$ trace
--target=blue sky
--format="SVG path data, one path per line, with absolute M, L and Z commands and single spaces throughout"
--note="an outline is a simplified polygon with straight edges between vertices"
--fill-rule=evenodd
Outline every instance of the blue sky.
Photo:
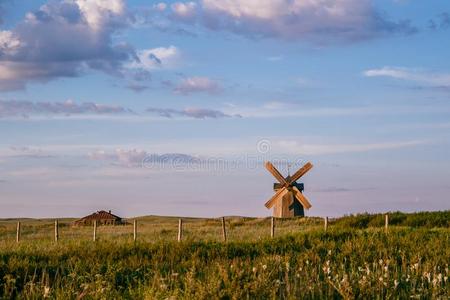
M 292 172 L 308 160 L 315 166 L 304 178 L 305 194 L 313 205 L 307 215 L 335 216 L 359 212 L 438 210 L 449 209 L 450 173 L 450 7 L 449 1 L 387 0 L 380 1 L 358 0 L 258 0 L 204 0 L 188 2 L 101 0 L 29 1 L 5 0 L 0 5 L 0 217 L 79 216 L 98 209 L 110 209 L 124 216 L 155 214 L 197 216 L 241 215 L 261 216 L 270 215 L 263 203 L 271 197 L 274 178 L 264 169 L 262 162 L 271 159 L 283 173 Z

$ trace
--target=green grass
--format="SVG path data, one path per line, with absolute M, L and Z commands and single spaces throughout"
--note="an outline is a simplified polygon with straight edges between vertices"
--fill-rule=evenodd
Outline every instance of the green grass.
M 270 218 L 226 217 L 227 236 L 230 241 L 257 241 L 270 236 Z M 136 218 L 138 225 L 138 237 L 140 241 L 154 242 L 176 240 L 178 229 L 178 217 L 145 216 Z M 199 241 L 222 241 L 222 234 L 221 219 L 183 218 L 183 239 Z M 54 241 L 54 219 L 21 219 L 21 238 L 22 242 L 37 241 Z M 289 219 L 278 219 L 276 223 L 276 232 L 280 235 L 302 231 L 308 231 L 323 228 L 323 220 L 319 218 L 293 218 Z M 93 226 L 72 226 L 74 219 L 59 219 L 59 234 L 61 241 L 73 240 L 82 241 L 93 240 Z M 111 239 L 125 241 L 132 240 L 133 236 L 132 220 L 129 220 L 128 225 L 112 226 L 98 226 L 97 231 L 97 239 Z M 15 241 L 17 220 L 0 220 L 0 239 Z
M 400 220 L 385 233 L 381 215 L 366 215 L 350 216 L 331 221 L 328 232 L 324 232 L 322 219 L 304 218 L 276 220 L 276 238 L 270 239 L 270 219 L 231 217 L 227 219 L 229 242 L 222 242 L 220 219 L 184 219 L 184 240 L 180 243 L 176 242 L 178 217 L 140 217 L 138 242 L 132 242 L 132 226 L 99 227 L 97 243 L 92 241 L 92 228 L 74 227 L 70 225 L 73 220 L 61 220 L 60 242 L 53 242 L 53 220 L 21 220 L 23 230 L 21 242 L 15 243 L 15 220 L 0 220 L 0 298 L 37 299 L 45 298 L 66 299 L 244 299 L 355 298 L 421 298 L 446 299 L 450 298 L 449 279 L 450 244 L 449 211 L 423 214 L 397 214 Z M 407 223 L 425 216 L 428 222 Z

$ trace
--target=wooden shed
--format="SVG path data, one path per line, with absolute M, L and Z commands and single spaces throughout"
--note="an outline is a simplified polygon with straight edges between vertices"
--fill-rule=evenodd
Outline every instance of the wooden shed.
M 111 213 L 111 211 L 106 212 L 108 211 L 101 210 L 93 213 L 78 220 L 74 222 L 74 225 L 79 226 L 89 225 L 93 225 L 94 221 L 97 221 L 98 226 L 99 225 L 122 225 L 127 223 L 120 217 Z

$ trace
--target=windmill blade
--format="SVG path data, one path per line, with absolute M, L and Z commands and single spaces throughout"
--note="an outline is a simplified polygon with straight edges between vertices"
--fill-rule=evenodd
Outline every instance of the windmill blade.
M 296 181 L 310 170 L 313 166 L 310 162 L 308 162 L 301 168 L 290 177 L 290 183 L 294 182 Z
M 283 184 L 287 184 L 286 180 L 285 179 L 281 174 L 273 165 L 271 162 L 266 162 L 265 165 L 266 169 L 281 183 Z
M 288 191 L 286 187 L 283 187 L 276 192 L 272 198 L 265 203 L 265 206 L 269 209 L 275 204 L 277 200 L 282 198 Z
M 304 208 L 308 209 L 312 207 L 312 206 L 305 196 L 302 194 L 298 188 L 294 186 L 293 189 L 294 194 L 297 200 L 302 204 Z

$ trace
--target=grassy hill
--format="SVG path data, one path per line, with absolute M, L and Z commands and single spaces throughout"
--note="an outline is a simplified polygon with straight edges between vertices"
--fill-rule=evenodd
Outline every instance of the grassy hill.
M 222 242 L 220 219 L 184 218 L 184 241 L 176 242 L 178 217 L 147 216 L 138 218 L 138 240 L 133 242 L 131 225 L 105 227 L 98 228 L 98 241 L 92 242 L 92 227 L 72 227 L 73 218 L 60 220 L 60 242 L 53 242 L 53 220 L 21 219 L 23 230 L 20 243 L 15 242 L 15 220 L 0 220 L 0 298 L 108 299 L 126 298 L 133 299 L 251 299 L 346 298 L 438 298 L 447 299 L 450 295 L 449 283 L 450 239 L 450 211 L 407 214 L 391 212 L 389 232 L 384 232 L 384 216 L 364 214 L 331 220 L 327 232 L 323 231 L 323 220 L 319 218 L 276 219 L 276 238 L 270 238 L 270 218 L 227 217 L 228 242 Z

